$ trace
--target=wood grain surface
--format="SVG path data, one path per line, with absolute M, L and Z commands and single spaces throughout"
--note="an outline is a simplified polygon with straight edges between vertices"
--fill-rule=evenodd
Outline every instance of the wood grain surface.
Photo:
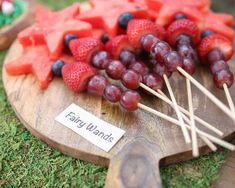
M 52 147 L 57 149 L 64 153 L 77 158 L 102 165 L 109 166 L 109 170 L 106 187 L 132 187 L 137 180 L 138 185 L 149 185 L 146 187 L 161 187 L 161 182 L 158 165 L 165 165 L 192 158 L 191 151 L 191 146 L 185 144 L 180 128 L 159 118 L 141 110 L 132 113 L 124 111 L 117 105 L 113 105 L 102 99 L 85 93 L 77 94 L 70 92 L 66 87 L 61 79 L 54 79 L 47 90 L 40 91 L 35 80 L 32 75 L 24 75 L 15 77 L 7 75 L 3 68 L 3 80 L 6 93 L 10 102 L 18 117 L 31 132 L 34 135 L 45 142 Z M 107 153 L 96 147 L 69 129 L 56 122 L 54 118 L 72 103 L 75 103 L 100 118 L 112 124 L 125 130 L 126 133 L 119 143 L 108 153 Z M 193 100 L 196 114 L 211 123 L 224 132 L 226 140 L 231 140 L 235 135 L 235 127 L 233 122 L 217 108 L 200 92 L 195 88 L 193 88 Z M 187 100 L 185 79 L 176 72 L 170 80 L 174 90 L 178 103 L 187 108 Z M 207 68 L 199 67 L 195 76 L 198 80 L 223 101 L 227 103 L 223 92 L 214 88 L 212 77 Z M 141 93 L 143 97 L 143 103 L 162 112 L 171 116 L 175 117 L 174 111 L 170 106 L 151 96 Z M 21 55 L 22 49 L 17 41 L 12 46 L 7 55 L 4 63 L 7 63 Z M 199 141 L 201 155 L 206 153 L 210 150 Z M 235 86 L 230 89 L 233 98 L 235 98 Z M 132 174 L 131 178 L 126 178 L 126 173 Z M 232 66 L 233 72 L 235 69 L 234 64 Z
M 17 18 L 16 19 L 12 24 L 4 26 L 5 27 L 0 28 L 0 50 L 3 50 L 9 47 L 15 39 L 18 33 L 28 26 L 32 24 L 34 19 L 33 12 L 34 12 L 35 2 L 34 4 L 32 0 L 27 0 L 25 1 L 26 5 L 26 8 L 24 13 Z

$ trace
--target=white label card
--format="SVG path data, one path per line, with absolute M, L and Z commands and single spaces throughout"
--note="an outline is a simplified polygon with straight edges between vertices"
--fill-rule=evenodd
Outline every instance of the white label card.
M 56 120 L 56 121 L 69 128 L 78 134 L 86 139 L 93 144 L 107 152 L 109 152 L 112 148 L 121 138 L 125 133 L 125 131 L 106 122 L 100 119 L 88 112 L 78 106 L 74 104 L 72 104 L 54 119 Z

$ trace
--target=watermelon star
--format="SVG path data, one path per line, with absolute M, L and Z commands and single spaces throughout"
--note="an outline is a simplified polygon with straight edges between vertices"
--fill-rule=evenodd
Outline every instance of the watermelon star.
M 185 15 L 190 19 L 195 22 L 200 23 L 201 22 L 203 18 L 200 9 L 208 9 L 209 7 L 210 1 L 208 0 L 180 0 L 146 0 L 146 3 L 151 11 L 150 12 L 151 14 L 157 18 L 156 21 L 159 25 L 165 26 L 169 25 L 173 20 L 176 14 L 181 13 Z
M 70 6 L 60 11 L 58 11 L 54 12 L 49 9 L 46 7 L 42 6 L 38 6 L 35 11 L 35 16 L 36 22 L 37 22 L 43 25 L 43 24 L 47 25 L 52 23 L 53 22 L 57 23 L 58 22 L 63 22 L 69 19 L 75 18 L 80 12 L 80 5 L 77 3 L 75 3 Z
M 7 64 L 5 64 L 5 68 L 8 74 L 13 75 L 17 75 L 28 74 L 30 73 L 34 75 L 41 89 L 46 89 L 48 86 L 49 82 L 52 78 L 52 74 L 51 67 L 53 63 L 53 62 L 49 57 L 49 53 L 47 47 L 44 45 L 39 45 L 37 46 L 31 46 L 26 48 L 23 55 L 19 58 Z
M 32 45 L 42 44 L 45 42 L 48 48 L 50 53 L 50 57 L 54 59 L 60 56 L 64 48 L 64 38 L 67 33 L 78 35 L 80 37 L 92 36 L 92 26 L 88 23 L 74 19 L 74 18 L 79 12 L 79 6 L 75 4 L 61 11 L 57 12 L 52 12 L 46 8 L 39 7 L 36 11 L 35 15 L 37 23 L 23 31 L 17 36 L 21 44 L 25 47 Z
M 83 37 L 92 36 L 92 26 L 88 23 L 81 21 L 73 19 L 70 19 L 70 20 L 63 22 L 65 23 L 60 23 L 50 26 L 45 30 L 44 35 L 46 43 L 50 53 L 50 57 L 53 58 L 58 58 L 61 54 L 64 48 L 64 39 L 65 35 L 70 34 L 74 34 L 82 38 Z
M 226 37 L 231 40 L 233 40 L 235 37 L 235 32 L 233 28 L 231 28 L 231 25 L 233 25 L 234 21 L 232 16 L 225 14 L 219 13 L 215 13 L 211 11 L 206 12 L 208 13 L 204 13 L 204 19 L 202 23 L 203 27 L 202 29 L 205 30 L 211 30 Z
M 102 29 L 109 34 L 110 37 L 113 37 L 117 35 L 119 31 L 118 22 L 118 20 L 121 14 L 128 12 L 133 14 L 135 18 L 148 18 L 147 7 L 135 2 L 130 2 L 127 0 L 109 0 L 107 3 L 107 0 L 93 0 L 89 2 L 93 8 L 91 10 L 84 12 L 77 16 L 77 19 L 80 20 L 88 22 L 94 27 L 92 28 Z

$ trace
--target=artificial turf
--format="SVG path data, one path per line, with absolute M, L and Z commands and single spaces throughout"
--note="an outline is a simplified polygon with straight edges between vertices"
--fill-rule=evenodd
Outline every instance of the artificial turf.
M 104 185 L 107 172 L 106 168 L 97 166 L 90 163 L 74 159 L 64 155 L 57 151 L 50 148 L 29 133 L 20 122 L 15 115 L 8 102 L 3 89 L 2 80 L 0 76 L 0 187 L 73 187 L 92 187 L 103 187 Z M 174 187 L 185 188 L 192 187 L 199 188 L 210 187 L 214 181 L 218 179 L 218 172 L 220 167 L 224 160 L 226 154 L 226 150 L 221 150 L 215 153 L 201 157 L 195 160 L 165 167 L 161 169 L 161 176 L 165 187 Z M 58 9 L 63 7 L 75 1 L 73 0 L 56 0 L 39 0 L 53 8 Z M 2 63 L 7 51 L 2 51 L 0 54 L 0 62 Z

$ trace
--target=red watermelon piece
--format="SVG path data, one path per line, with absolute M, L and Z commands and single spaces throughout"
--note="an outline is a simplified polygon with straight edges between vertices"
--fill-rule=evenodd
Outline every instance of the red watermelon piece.
M 67 21 L 67 20 L 75 18 L 80 12 L 80 7 L 78 3 L 75 3 L 70 6 L 62 10 L 54 12 L 47 8 L 43 6 L 38 6 L 35 11 L 35 16 L 36 22 L 40 24 L 40 25 L 44 25 L 46 26 L 51 23 L 54 22 L 54 23 Z
M 59 58 L 64 48 L 64 38 L 67 33 L 79 35 L 77 36 L 81 37 L 92 36 L 92 27 L 89 23 L 83 22 L 73 18 L 79 13 L 79 8 L 78 4 L 74 4 L 69 7 L 63 10 L 57 12 L 53 12 L 48 9 L 44 7 L 38 7 L 35 13 L 37 23 L 21 32 L 18 37 L 21 44 L 25 47 L 32 45 L 43 44 L 43 43 L 47 44 L 50 53 L 50 57 L 54 59 Z
M 59 59 L 61 60 L 66 64 L 76 63 L 77 62 L 73 56 L 68 54 L 62 54 L 60 58 Z
M 103 29 L 93 29 L 92 34 L 93 32 L 92 36 L 97 39 L 101 40 L 102 37 L 104 33 L 105 33 Z
M 159 12 L 158 16 L 156 20 L 157 23 L 163 26 L 167 26 L 168 25 L 173 21 L 176 14 L 181 13 L 185 15 L 191 20 L 197 22 L 195 23 L 200 23 L 203 19 L 201 11 L 199 11 L 196 7 L 191 5 L 192 4 L 186 4 L 188 3 L 180 0 L 165 0 L 159 11 Z M 201 27 L 200 25 L 197 26 Z
M 61 54 L 64 48 L 64 38 L 66 34 L 74 34 L 80 37 L 83 37 L 92 36 L 92 28 L 90 24 L 82 21 L 71 19 L 70 20 L 63 22 L 65 23 L 60 23 L 50 26 L 49 25 L 47 29 L 44 33 L 44 36 L 50 53 L 50 57 L 53 58 L 58 58 Z
M 185 14 L 188 18 L 199 23 L 199 22 L 203 20 L 203 18 L 201 12 L 207 11 L 209 9 L 211 2 L 211 0 L 146 0 L 146 5 L 147 5 L 149 9 L 149 13 L 150 17 L 156 19 L 158 24 L 165 26 L 169 25 L 173 20 L 176 14 L 181 13 Z
M 233 40 L 235 37 L 235 33 L 234 29 L 227 25 L 233 25 L 234 20 L 229 15 L 223 14 L 225 15 L 221 14 L 215 13 L 211 11 L 207 11 L 209 12 L 203 14 L 204 20 L 199 24 L 203 25 L 202 30 L 211 30 L 226 37 L 231 40 Z
M 113 0 L 109 0 L 108 2 L 105 0 L 91 0 L 90 3 L 93 8 L 94 9 L 84 12 L 77 16 L 77 19 L 88 22 L 94 27 L 92 28 L 101 29 L 102 29 L 109 34 L 110 38 L 115 36 L 119 33 L 118 20 L 119 16 L 124 13 L 128 12 L 133 14 L 135 18 L 148 18 L 147 7 L 135 2 L 130 2 L 127 0 L 118 0 L 120 1 Z
M 19 58 L 5 65 L 5 68 L 8 74 L 12 75 L 33 74 L 35 77 L 41 89 L 46 89 L 53 75 L 52 74 L 51 67 L 53 63 L 53 62 L 49 57 L 49 52 L 46 46 L 44 45 L 39 45 L 35 46 L 31 46 L 26 48 L 24 54 Z
M 22 31 L 18 34 L 18 39 L 20 43 L 23 47 L 24 49 L 29 46 L 32 45 L 36 45 L 45 44 L 45 40 L 43 35 L 43 31 L 44 32 L 42 28 L 37 25 L 39 24 L 35 24 L 31 26 Z
M 214 16 L 215 20 L 219 20 L 228 26 L 233 26 L 234 24 L 234 17 L 232 15 L 224 13 L 213 13 L 213 18 Z

